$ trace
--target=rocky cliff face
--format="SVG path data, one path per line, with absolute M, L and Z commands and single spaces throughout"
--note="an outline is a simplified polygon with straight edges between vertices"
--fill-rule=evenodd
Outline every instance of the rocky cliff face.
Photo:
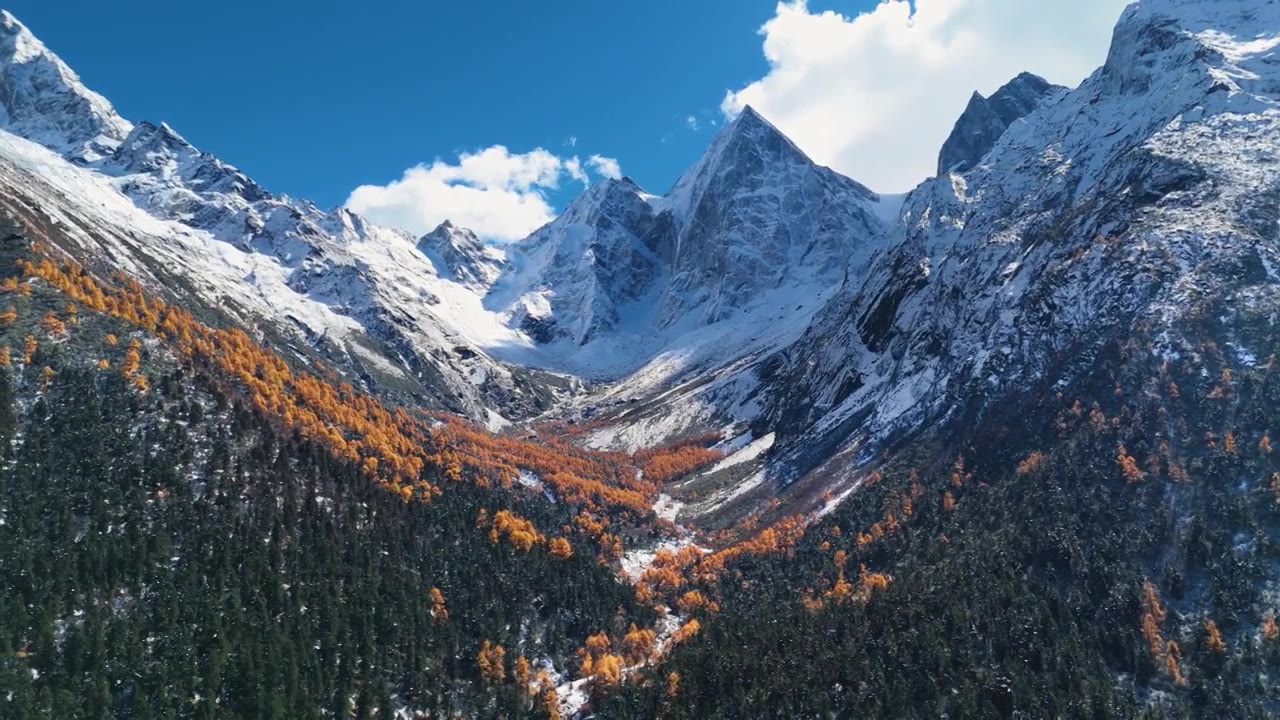
M 1049 94 L 1066 89 L 1051 84 L 1040 77 L 1024 72 L 999 89 L 988 99 L 975 91 L 940 152 L 937 173 L 940 178 L 953 172 L 964 173 L 976 166 L 995 145 L 1010 126 L 1036 109 Z
M 483 243 L 471 230 L 457 226 L 446 220 L 431 232 L 419 239 L 417 246 L 443 274 L 447 273 L 447 277 L 475 291 L 482 293 L 490 287 L 500 274 L 506 260 L 506 253 L 493 246 Z
M 846 470 L 906 437 L 954 417 L 977 417 L 997 399 L 1037 386 L 1047 392 L 1068 388 L 1093 371 L 1100 348 L 1130 336 L 1152 336 L 1154 359 L 1201 358 L 1200 340 L 1188 328 L 1203 309 L 1218 303 L 1242 309 L 1222 319 L 1217 342 L 1238 348 L 1240 361 L 1253 361 L 1246 328 L 1280 304 L 1275 194 L 1280 167 L 1270 150 L 1280 143 L 1280 77 L 1268 58 L 1277 41 L 1280 10 L 1268 3 L 1144 0 L 1125 11 L 1106 64 L 1075 91 L 1051 93 L 1034 113 L 1009 128 L 971 172 L 928 181 L 909 196 L 881 254 L 860 281 L 848 282 L 799 341 L 770 362 L 770 424 L 793 436 L 776 449 L 778 481 L 793 482 L 833 456 L 843 456 Z
M 130 132 L 130 124 L 118 116 L 106 99 L 85 89 L 74 72 L 6 11 L 0 10 L 0 86 L 6 90 L 0 97 L 0 127 L 44 145 L 78 162 L 94 161 L 112 152 Z

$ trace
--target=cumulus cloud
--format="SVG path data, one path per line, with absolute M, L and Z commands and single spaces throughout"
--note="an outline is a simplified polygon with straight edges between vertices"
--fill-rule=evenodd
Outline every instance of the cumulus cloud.
M 725 96 L 721 109 L 730 117 L 749 104 L 791 137 L 815 159 L 884 192 L 906 191 L 935 171 L 937 153 L 973 90 L 987 95 L 1022 71 L 1034 72 L 1057 84 L 1076 85 L 1104 61 L 1111 30 L 1128 0 L 885 0 L 873 10 L 851 17 L 833 11 L 811 12 L 805 0 L 780 1 L 774 16 L 760 29 L 769 70 L 765 76 Z
M 480 236 L 498 241 L 513 241 L 524 237 L 556 216 L 546 193 L 557 190 L 564 177 L 586 184 L 590 181 L 586 167 L 607 178 L 620 175 L 617 161 L 593 155 L 584 163 L 577 157 L 561 158 L 541 148 L 525 153 L 512 153 L 504 146 L 496 145 L 473 153 L 462 153 L 453 164 L 438 159 L 430 165 L 420 165 L 407 169 L 401 178 L 384 185 L 366 185 L 356 188 L 347 199 L 346 207 L 378 224 L 405 229 L 416 234 L 425 234 L 446 219 L 473 230 Z
M 614 179 L 620 179 L 622 175 L 619 162 L 613 158 L 606 157 L 596 154 L 589 157 L 587 161 L 587 166 L 591 168 L 594 172 L 604 177 Z

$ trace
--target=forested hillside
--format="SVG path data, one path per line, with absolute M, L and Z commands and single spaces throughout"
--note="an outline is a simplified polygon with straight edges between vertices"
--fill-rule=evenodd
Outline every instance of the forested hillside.
M 1198 309 L 1203 356 L 1180 367 L 1151 358 L 1145 336 L 1116 343 L 1101 354 L 1098 373 L 1074 387 L 1080 394 L 1043 392 L 1040 397 L 1009 398 L 1009 411 L 972 426 L 964 418 L 941 437 L 971 440 L 954 452 L 952 442 L 920 442 L 888 462 L 851 503 L 810 526 L 803 539 L 787 554 L 752 556 L 718 582 L 721 612 L 697 637 L 599 708 L 601 717 L 735 718 L 740 717 L 1274 717 L 1279 710 L 1280 630 L 1275 579 L 1280 556 L 1280 465 L 1270 428 L 1280 427 L 1280 347 L 1261 306 L 1243 312 L 1249 337 L 1270 359 L 1252 368 L 1217 350 L 1221 318 L 1242 312 L 1208 300 Z
M 386 718 L 396 707 L 434 713 L 520 717 L 536 704 L 540 672 L 550 685 L 577 662 L 576 650 L 592 632 L 624 633 L 629 623 L 649 624 L 653 616 L 574 528 L 581 502 L 552 502 L 522 487 L 489 482 L 475 465 L 427 466 L 406 487 L 432 487 L 432 492 L 404 493 L 369 474 L 370 463 L 347 458 L 250 400 L 252 391 L 202 356 L 125 319 L 137 307 L 114 303 L 122 294 L 106 290 L 101 311 L 73 300 L 47 277 L 77 277 L 44 259 L 41 270 L 21 260 L 4 281 L 0 337 L 0 446 L 4 453 L 0 500 L 0 613 L 0 695 L 7 696 L 6 717 L 291 717 L 325 715 Z M 10 235 L 5 254 L 15 255 L 22 238 Z M 102 289 L 85 275 L 77 285 Z

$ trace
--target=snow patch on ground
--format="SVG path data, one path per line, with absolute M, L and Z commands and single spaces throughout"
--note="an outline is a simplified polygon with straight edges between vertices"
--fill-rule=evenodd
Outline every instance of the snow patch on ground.
M 660 493 L 652 508 L 658 518 L 670 521 L 675 522 L 681 509 L 685 507 L 685 503 L 679 501 L 664 493 Z
M 766 452 L 774 445 L 776 434 L 771 432 L 760 438 L 751 442 L 741 449 L 724 458 L 711 468 L 707 473 L 715 473 L 745 463 L 753 461 Z

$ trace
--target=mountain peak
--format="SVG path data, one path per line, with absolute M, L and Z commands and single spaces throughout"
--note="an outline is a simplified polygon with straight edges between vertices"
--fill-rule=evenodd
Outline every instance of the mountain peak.
M 767 120 L 755 110 L 752 105 L 748 104 L 743 106 L 733 122 L 756 123 L 760 123 L 769 124 Z
M 815 163 L 780 130 L 761 115 L 751 105 L 743 107 L 736 117 L 721 129 L 699 160 L 681 176 L 668 194 L 665 206 L 670 207 L 680 216 L 685 216 L 700 199 L 708 184 L 724 176 L 755 175 L 788 167 L 816 167 Z
M 487 289 L 500 274 L 503 258 L 501 252 L 488 246 L 470 229 L 458 226 L 446 218 L 434 229 L 418 240 L 417 248 L 430 259 L 440 273 L 446 274 L 456 281 L 475 289 Z
M 1062 89 L 1029 72 L 1023 72 L 1002 86 L 989 98 L 975 91 L 940 152 L 937 173 L 941 177 L 953 172 L 965 172 L 977 165 L 994 146 L 1010 125 L 1031 113 L 1051 93 Z
M 757 134 L 774 135 L 782 138 L 798 152 L 800 152 L 786 135 L 750 105 L 745 105 L 734 119 L 721 131 L 720 136 L 737 136 Z
M 106 99 L 86 88 L 76 74 L 9 12 L 0 13 L 0 127 L 63 154 L 73 161 L 92 162 L 109 155 L 130 132 L 132 125 L 118 115 Z

